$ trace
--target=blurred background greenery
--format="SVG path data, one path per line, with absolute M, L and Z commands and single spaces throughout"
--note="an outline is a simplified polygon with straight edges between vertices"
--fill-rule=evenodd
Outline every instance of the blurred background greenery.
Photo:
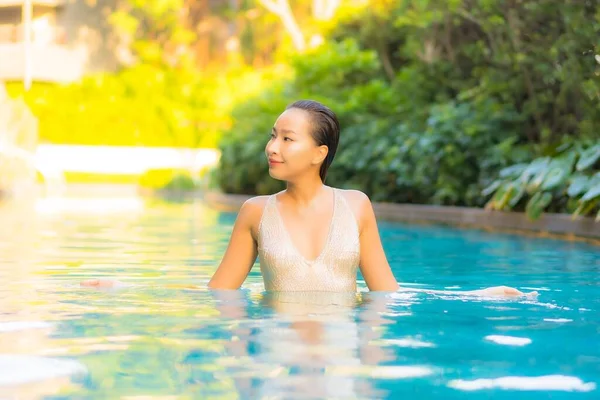
M 115 71 L 90 74 L 79 82 L 66 85 L 36 83 L 27 93 L 18 82 L 7 85 L 10 96 L 23 98 L 39 120 L 39 136 L 41 143 L 104 145 L 215 147 L 222 152 L 218 168 L 212 175 L 218 188 L 228 193 L 267 194 L 283 187 L 268 176 L 263 150 L 274 120 L 287 104 L 302 97 L 325 101 L 338 115 L 343 126 L 341 146 L 327 183 L 338 187 L 362 189 L 375 201 L 481 207 L 525 211 L 534 220 L 544 211 L 600 216 L 600 5 L 597 1 L 533 0 L 526 1 L 484 0 L 235 0 L 217 2 L 204 0 L 121 0 L 108 16 L 113 29 L 128 39 L 133 61 Z M 150 187 L 193 187 L 194 177 L 165 171 L 146 174 L 141 184 Z

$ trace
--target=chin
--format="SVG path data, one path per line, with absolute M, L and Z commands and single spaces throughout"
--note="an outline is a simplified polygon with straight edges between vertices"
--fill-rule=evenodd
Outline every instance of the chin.
M 280 174 L 279 174 L 271 169 L 269 169 L 269 173 L 270 177 L 274 179 L 283 181 L 285 180 L 284 177 Z

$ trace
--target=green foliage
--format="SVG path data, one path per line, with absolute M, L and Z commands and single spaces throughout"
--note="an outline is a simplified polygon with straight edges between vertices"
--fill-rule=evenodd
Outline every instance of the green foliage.
M 264 149 L 276 118 L 293 99 L 313 93 L 316 88 L 337 88 L 344 82 L 353 82 L 347 91 L 339 90 L 335 98 L 313 96 L 314 99 L 336 104 L 335 108 L 342 120 L 346 119 L 350 123 L 354 118 L 354 112 L 359 106 L 354 100 L 353 91 L 365 91 L 378 84 L 369 79 L 376 75 L 377 61 L 369 52 L 361 52 L 356 45 L 349 41 L 337 44 L 333 44 L 334 48 L 324 47 L 314 51 L 305 56 L 298 56 L 291 61 L 296 75 L 292 79 L 285 77 L 271 82 L 268 89 L 253 98 L 235 105 L 232 110 L 232 129 L 225 132 L 219 146 L 222 151 L 218 179 L 222 189 L 231 193 L 253 193 L 264 194 L 282 188 L 281 183 L 269 178 Z M 333 62 L 345 65 L 346 69 L 340 69 L 324 79 L 325 69 L 316 74 L 310 73 L 311 68 L 325 68 Z M 365 65 L 370 65 L 371 76 L 364 69 Z
M 458 104 L 452 102 L 432 107 L 424 129 L 412 129 L 406 124 L 393 121 L 372 121 L 346 129 L 342 132 L 344 144 L 332 170 L 332 177 L 342 186 L 351 186 L 365 191 L 376 200 L 415 203 L 424 203 L 477 206 L 483 204 L 480 194 L 481 186 L 490 179 L 493 172 L 514 160 L 526 157 L 527 153 L 513 146 L 516 139 L 514 111 L 489 101 L 481 104 L 462 103 Z
M 281 188 L 281 184 L 269 177 L 264 149 L 277 115 L 285 108 L 287 96 L 285 84 L 274 84 L 271 90 L 263 93 L 259 96 L 234 108 L 232 114 L 234 128 L 224 134 L 220 146 L 221 154 L 216 179 L 222 189 L 229 193 L 249 193 L 264 194 L 271 193 Z
M 159 67 L 176 68 L 209 68 L 219 72 L 244 65 L 264 66 L 269 65 L 278 57 L 285 57 L 285 51 L 291 46 L 285 27 L 277 15 L 268 11 L 261 3 L 255 0 L 241 1 L 139 0 L 121 0 L 108 18 L 118 37 L 129 44 L 127 62 L 139 62 Z M 312 0 L 296 0 L 289 3 L 296 21 L 307 34 L 314 29 L 310 11 Z
M 140 62 L 148 65 L 179 67 L 193 65 L 189 45 L 198 40 L 198 36 L 190 25 L 188 19 L 188 10 L 189 6 L 185 0 L 166 0 L 158 1 L 136 0 L 128 0 L 121 3 L 121 7 L 112 13 L 109 18 L 110 23 L 115 27 L 120 34 L 131 39 L 134 54 Z
M 594 56 L 600 53 L 597 38 L 600 33 L 600 13 L 598 4 L 590 2 L 565 2 L 558 0 L 540 0 L 507 3 L 501 0 L 470 0 L 436 1 L 409 0 L 400 2 L 386 1 L 369 1 L 364 10 L 342 13 L 338 24 L 334 25 L 330 34 L 334 39 L 355 38 L 362 48 L 375 50 L 381 62 L 382 72 L 393 83 L 409 70 L 421 85 L 427 77 L 428 83 L 419 87 L 409 86 L 410 93 L 425 102 L 413 102 L 418 107 L 426 107 L 462 95 L 480 98 L 495 97 L 500 103 L 512 105 L 522 118 L 521 139 L 533 145 L 554 146 L 563 136 L 596 137 L 597 133 L 594 129 L 600 122 L 600 81 L 596 78 L 600 67 Z M 404 107 L 408 104 L 402 101 L 400 106 Z
M 62 86 L 37 85 L 24 97 L 40 121 L 40 138 L 55 143 L 194 146 L 218 146 L 222 151 L 220 166 L 214 177 L 224 192 L 266 195 L 282 188 L 282 183 L 269 178 L 264 149 L 272 124 L 288 103 L 304 97 L 322 101 L 337 113 L 343 128 L 340 149 L 327 181 L 332 185 L 362 190 L 378 201 L 477 206 L 525 211 L 535 219 L 545 210 L 586 215 L 598 209 L 598 127 L 600 123 L 600 64 L 595 59 L 600 53 L 600 5 L 590 1 L 535 0 L 516 2 L 497 0 L 425 0 L 344 2 L 333 21 L 311 21 L 311 1 L 290 2 L 305 37 L 325 28 L 327 39 L 324 45 L 293 56 L 285 50 L 280 19 L 253 1 L 231 2 L 218 6 L 205 2 L 126 0 L 110 20 L 131 44 L 141 65 L 110 75 L 87 77 L 81 84 Z M 201 57 L 212 59 L 214 38 L 224 43 L 236 36 L 242 44 L 240 58 L 259 65 L 279 57 L 285 63 L 259 72 L 233 68 L 239 61 L 227 50 L 216 59 L 229 63 L 217 74 L 196 72 Z M 170 175 L 168 182 L 185 187 L 187 181 Z
M 268 80 L 284 72 L 274 69 L 257 72 L 245 69 L 233 71 L 224 76 L 205 75 L 191 71 L 161 68 L 143 64 L 132 68 L 123 70 L 116 74 L 103 74 L 85 77 L 81 82 L 68 85 L 44 84 L 35 84 L 30 92 L 22 93 L 20 86 L 14 85 L 9 88 L 14 97 L 23 97 L 40 122 L 39 136 L 41 141 L 56 144 L 197 147 L 215 148 L 220 134 L 230 126 L 230 109 L 232 104 L 254 94 Z
M 591 2 L 535 1 L 506 3 L 500 0 L 402 1 L 365 1 L 363 6 L 348 4 L 339 11 L 337 20 L 327 24 L 329 40 L 322 46 L 290 59 L 295 76 L 234 107 L 232 126 L 219 146 L 223 152 L 219 182 L 224 191 L 238 193 L 269 193 L 282 186 L 269 177 L 263 152 L 269 130 L 285 105 L 301 97 L 323 101 L 337 113 L 342 125 L 341 146 L 328 178 L 330 185 L 362 189 L 375 200 L 402 202 L 476 206 L 484 206 L 489 195 L 494 194 L 494 204 L 527 211 L 533 219 L 544 209 L 560 212 L 569 210 L 581 214 L 593 211 L 596 199 L 589 171 L 595 171 L 595 150 L 584 143 L 594 143 L 600 123 L 600 82 L 597 78 L 600 67 L 594 56 L 600 53 L 596 38 L 600 33 L 600 7 Z M 527 174 L 539 167 L 536 160 L 555 155 L 555 150 L 564 142 L 585 147 L 569 165 L 571 159 L 549 159 L 543 179 L 531 178 L 526 185 L 505 185 L 495 181 L 501 171 L 501 180 L 510 173 L 522 173 L 519 166 L 528 165 Z M 563 195 L 565 184 L 585 172 L 588 181 L 576 180 L 585 191 L 570 199 Z
M 404 120 L 403 116 L 412 112 L 412 107 L 402 108 L 395 104 L 399 82 L 392 84 L 378 78 L 379 61 L 372 51 L 362 50 L 350 39 L 321 48 L 294 60 L 295 79 L 281 82 L 259 96 L 237 106 L 233 110 L 233 129 L 225 134 L 221 145 L 220 179 L 221 189 L 231 193 L 269 193 L 282 188 L 282 184 L 269 177 L 264 154 L 264 147 L 275 119 L 292 99 L 309 96 L 329 105 L 336 111 L 343 127 L 340 148 L 334 164 L 329 173 L 328 182 L 337 186 L 361 189 L 378 201 L 386 201 L 464 205 L 484 205 L 479 191 L 496 171 L 511 162 L 525 159 L 529 152 L 514 145 L 518 139 L 519 116 L 516 111 L 491 99 L 458 102 L 448 101 L 421 112 L 422 117 Z M 414 75 L 408 72 L 403 78 L 409 86 Z M 403 93 L 399 96 L 408 100 L 409 94 Z M 324 76 L 328 67 L 333 72 Z M 322 95 L 310 96 L 319 91 Z
M 140 188 L 154 191 L 165 192 L 187 192 L 195 190 L 199 187 L 199 177 L 194 177 L 190 171 L 183 169 L 166 168 L 162 169 L 150 169 L 140 176 L 138 184 Z
M 524 208 L 529 218 L 533 220 L 538 219 L 547 208 L 557 211 L 567 210 L 575 216 L 591 214 L 598 209 L 597 220 L 600 220 L 600 141 L 586 146 L 577 145 L 563 146 L 558 150 L 556 155 L 537 158 L 530 163 L 516 164 L 501 170 L 498 179 L 482 192 L 487 196 L 494 194 L 488 203 L 487 208 L 497 210 L 511 210 Z

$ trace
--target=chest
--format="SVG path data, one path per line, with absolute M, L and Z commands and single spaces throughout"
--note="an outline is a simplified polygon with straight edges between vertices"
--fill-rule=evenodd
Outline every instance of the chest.
M 335 216 L 335 208 L 327 210 L 321 210 L 313 212 L 300 213 L 282 212 L 279 215 L 279 222 L 284 236 L 288 240 L 288 244 L 293 248 L 306 260 L 315 260 L 326 250 L 330 243 L 331 236 L 335 234 L 336 223 Z

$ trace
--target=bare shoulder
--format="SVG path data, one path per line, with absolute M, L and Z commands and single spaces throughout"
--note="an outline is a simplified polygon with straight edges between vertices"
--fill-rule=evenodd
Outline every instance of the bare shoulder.
M 359 190 L 349 189 L 336 189 L 341 193 L 342 193 L 347 202 L 352 205 L 355 205 L 359 207 L 363 207 L 366 203 L 370 203 L 369 197 L 363 192 Z
M 371 212 L 372 208 L 371 202 L 368 196 L 363 192 L 359 190 L 348 190 L 338 189 L 342 194 L 346 200 L 360 225 Z
M 263 195 L 261 196 L 255 196 L 250 198 L 245 201 L 242 207 L 250 209 L 258 209 L 263 210 L 270 196 L 268 195 Z
M 239 211 L 238 215 L 238 219 L 242 221 L 248 225 L 254 236 L 258 231 L 258 227 L 264 210 L 268 200 L 270 196 L 257 196 L 250 198 L 243 203 Z

